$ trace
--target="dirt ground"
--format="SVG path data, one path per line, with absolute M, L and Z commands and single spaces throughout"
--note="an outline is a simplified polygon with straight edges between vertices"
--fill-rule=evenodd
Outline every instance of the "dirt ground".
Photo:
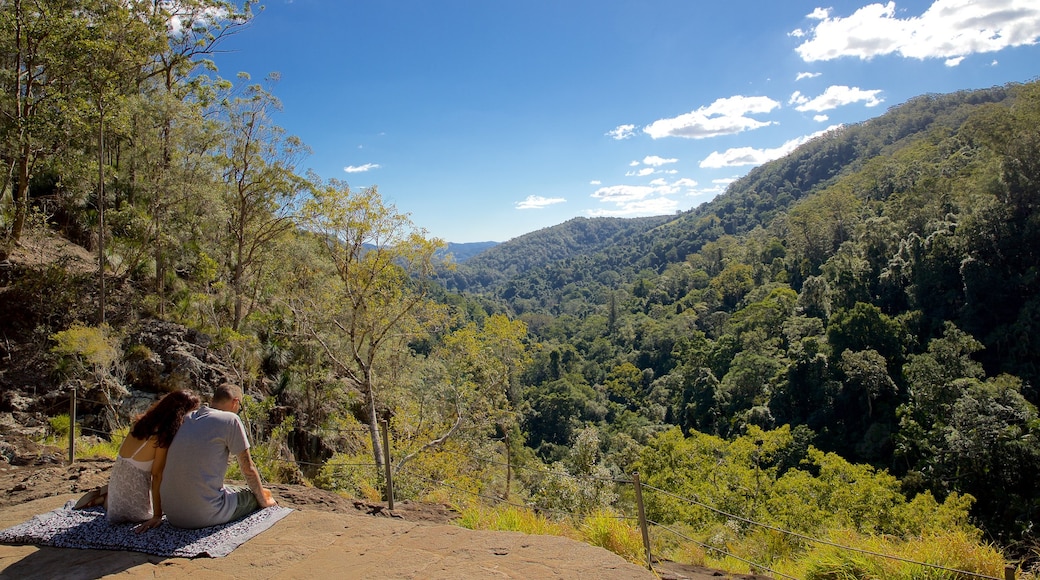
M 309 486 L 270 485 L 279 504 L 297 511 L 223 558 L 165 558 L 134 552 L 65 549 L 33 546 L 0 545 L 0 579 L 69 578 L 315 578 L 497 578 L 538 579 L 561 578 L 707 580 L 730 578 L 766 580 L 763 576 L 731 575 L 710 569 L 667 562 L 655 563 L 653 572 L 605 550 L 565 538 L 508 532 L 471 531 L 452 524 L 458 514 L 445 505 L 399 501 L 392 512 L 384 505 L 348 498 Z M 81 460 L 68 467 L 59 452 L 42 449 L 32 462 L 20 466 L 0 461 L 0 530 L 23 522 L 37 514 L 55 509 L 84 492 L 107 482 L 111 460 Z

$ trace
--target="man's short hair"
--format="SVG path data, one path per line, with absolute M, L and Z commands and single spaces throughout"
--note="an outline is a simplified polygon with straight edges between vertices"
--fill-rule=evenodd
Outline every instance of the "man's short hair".
M 223 401 L 227 401 L 235 399 L 241 399 L 243 394 L 241 389 L 236 385 L 229 383 L 225 383 L 215 387 L 212 400 L 215 404 Z

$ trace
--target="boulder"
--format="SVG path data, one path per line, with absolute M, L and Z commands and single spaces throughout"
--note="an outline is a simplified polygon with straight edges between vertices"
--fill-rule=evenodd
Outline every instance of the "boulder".
M 132 388 L 146 392 L 163 393 L 190 388 L 200 394 L 209 394 L 216 385 L 226 382 L 234 382 L 234 376 L 230 369 L 222 363 L 208 350 L 213 341 L 209 336 L 175 323 L 157 320 L 144 320 L 125 340 L 125 349 L 128 353 L 126 371 L 126 381 Z

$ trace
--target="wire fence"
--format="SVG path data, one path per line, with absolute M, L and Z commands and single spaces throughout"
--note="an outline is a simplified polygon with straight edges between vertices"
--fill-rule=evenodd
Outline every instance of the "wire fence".
M 499 467 L 515 472 L 531 473 L 538 477 L 555 477 L 570 480 L 575 483 L 589 482 L 633 487 L 637 515 L 621 513 L 614 517 L 620 520 L 637 521 L 642 531 L 647 566 L 652 569 L 653 561 L 648 531 L 652 527 L 698 546 L 707 552 L 745 563 L 754 571 L 766 572 L 778 578 L 794 580 L 798 579 L 720 547 L 701 542 L 678 530 L 673 526 L 646 518 L 642 492 L 648 492 L 700 507 L 726 519 L 812 543 L 836 549 L 909 564 L 968 578 L 988 580 L 1015 580 L 1016 567 L 1008 565 L 1003 578 L 841 544 L 774 526 L 719 509 L 697 498 L 690 498 L 641 482 L 637 472 L 627 476 L 602 477 L 593 474 L 577 475 L 544 467 L 532 467 L 442 448 L 438 452 L 457 456 L 494 467 Z M 479 500 L 561 517 L 580 519 L 585 514 L 530 502 L 520 503 L 509 499 L 509 489 L 503 497 L 468 489 L 443 478 L 437 479 L 421 473 L 406 464 L 396 471 L 398 477 L 406 475 L 429 484 L 432 489 L 446 489 L 471 496 Z M 375 462 L 311 462 L 273 457 L 265 460 L 298 467 L 304 466 L 336 471 L 352 468 L 373 468 L 385 487 L 385 498 L 393 510 L 395 471 L 391 467 L 390 428 L 384 421 L 382 427 L 385 464 L 381 466 Z M 74 462 L 77 401 L 109 406 L 108 402 L 77 398 L 74 390 L 67 401 L 52 405 L 51 410 L 66 405 L 70 407 L 69 462 Z M 371 428 L 367 427 L 332 429 L 337 432 L 371 434 Z M 81 426 L 80 430 L 111 438 L 114 444 L 113 434 Z M 380 467 L 386 469 L 380 474 Z

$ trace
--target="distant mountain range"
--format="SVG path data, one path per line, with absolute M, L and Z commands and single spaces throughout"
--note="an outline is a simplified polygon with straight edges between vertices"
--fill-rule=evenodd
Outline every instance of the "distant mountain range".
M 477 255 L 499 244 L 499 242 L 489 241 L 483 242 L 457 243 L 448 243 L 448 247 L 439 254 L 441 258 L 451 255 L 456 263 L 463 263 Z

